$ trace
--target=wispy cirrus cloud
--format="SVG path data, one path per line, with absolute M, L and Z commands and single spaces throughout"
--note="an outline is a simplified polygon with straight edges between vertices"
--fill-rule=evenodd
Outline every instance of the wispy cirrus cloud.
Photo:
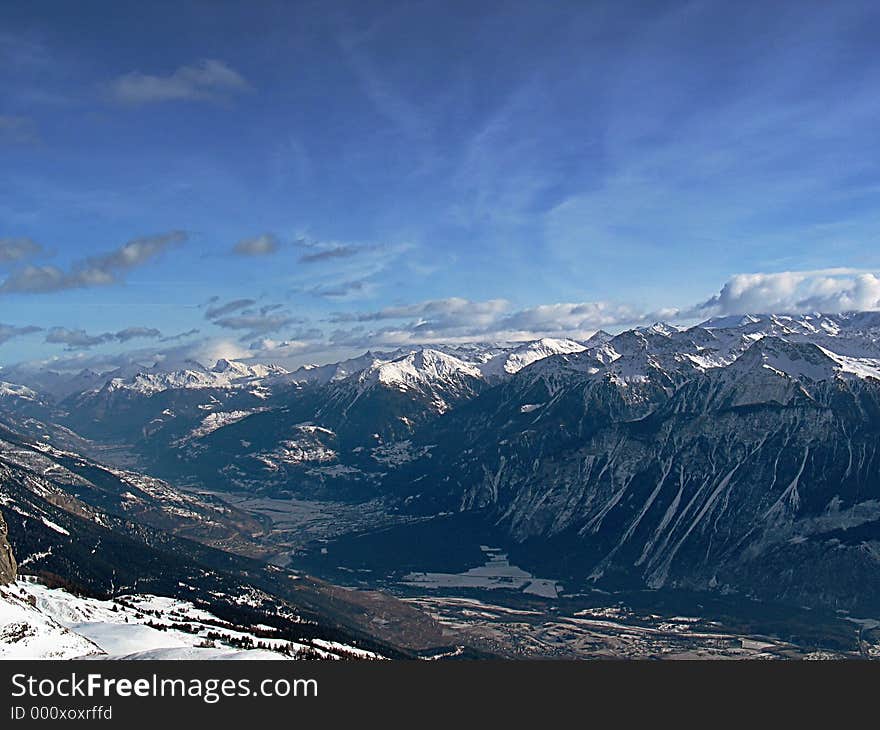
M 381 69 L 370 50 L 370 45 L 380 40 L 371 31 L 359 32 L 349 28 L 337 36 L 338 45 L 356 78 L 362 92 L 370 102 L 377 113 L 394 127 L 394 129 L 410 138 L 426 143 L 432 138 L 435 121 L 431 115 L 425 113 L 422 107 L 401 91 Z
M 51 265 L 40 266 L 28 265 L 11 272 L 0 284 L 0 294 L 31 294 L 48 293 L 72 289 L 106 286 L 121 282 L 129 271 L 147 263 L 169 249 L 183 244 L 189 236 L 180 230 L 166 233 L 133 239 L 122 246 L 104 254 L 75 261 L 67 270 Z
M 250 84 L 241 74 L 221 61 L 213 59 L 205 59 L 190 65 L 185 65 L 166 75 L 156 75 L 133 71 L 114 79 L 109 86 L 110 95 L 116 101 L 124 104 L 135 105 L 175 101 L 216 101 L 251 89 Z
M 307 252 L 300 255 L 299 262 L 309 264 L 338 259 L 345 259 L 355 257 L 370 250 L 374 247 L 363 245 L 331 243 L 319 243 L 317 244 L 310 244 Z
M 410 263 L 407 254 L 413 250 L 414 244 L 407 242 L 386 243 L 323 241 L 301 237 L 292 244 L 301 251 L 298 261 L 302 265 L 292 272 L 290 294 L 306 294 L 321 300 L 338 302 L 372 298 L 386 286 L 391 272 Z

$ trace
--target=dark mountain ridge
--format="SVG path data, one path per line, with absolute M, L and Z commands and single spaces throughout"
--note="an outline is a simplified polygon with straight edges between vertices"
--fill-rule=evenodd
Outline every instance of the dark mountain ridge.
M 383 355 L 372 353 L 334 366 L 294 373 L 250 372 L 240 363 L 195 374 L 133 376 L 71 397 L 63 423 L 96 439 L 120 434 L 148 472 L 178 483 L 284 499 L 382 504 L 390 521 L 402 517 L 430 521 L 446 515 L 472 513 L 493 537 L 503 536 L 521 559 L 573 589 L 623 586 L 741 593 L 759 598 L 856 611 L 880 611 L 880 401 L 880 312 L 836 314 L 750 315 L 711 320 L 689 328 L 658 324 L 579 342 L 546 340 L 513 346 L 433 346 Z

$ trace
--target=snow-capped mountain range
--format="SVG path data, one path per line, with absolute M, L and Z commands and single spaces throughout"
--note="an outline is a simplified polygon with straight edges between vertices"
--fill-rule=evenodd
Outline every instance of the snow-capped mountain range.
M 7 375 L 23 383 L 0 382 L 0 396 L 34 397 L 39 392 L 61 398 L 84 393 L 127 391 L 148 395 L 175 389 L 242 389 L 262 386 L 307 385 L 327 385 L 355 376 L 392 386 L 420 386 L 429 381 L 440 381 L 456 373 L 492 381 L 511 375 L 535 361 L 556 354 L 582 351 L 587 345 L 572 340 L 545 338 L 532 342 L 499 344 L 443 345 L 403 348 L 385 352 L 367 352 L 358 357 L 324 365 L 307 365 L 290 372 L 279 365 L 221 359 L 209 367 L 193 360 L 178 364 L 157 364 L 149 368 L 130 366 L 102 374 L 88 369 L 64 376 L 50 371 L 30 371 L 14 368 Z
M 171 389 L 249 388 L 279 384 L 324 385 L 357 376 L 364 385 L 374 382 L 396 387 L 418 387 L 464 376 L 495 383 L 536 362 L 558 355 L 586 353 L 602 367 L 622 356 L 633 356 L 639 348 L 656 357 L 675 353 L 687 358 L 699 369 L 728 365 L 753 343 L 764 337 L 776 337 L 792 343 L 811 342 L 848 361 L 853 372 L 871 373 L 880 355 L 880 314 L 872 312 L 857 313 L 788 315 L 745 315 L 711 319 L 688 329 L 660 322 L 613 336 L 601 331 L 586 341 L 547 338 L 525 343 L 448 345 L 402 348 L 388 352 L 368 352 L 358 357 L 325 365 L 308 365 L 291 372 L 278 365 L 220 359 L 210 368 L 192 360 L 179 367 L 157 365 L 149 369 L 131 368 L 103 375 L 84 370 L 69 379 L 92 385 L 76 392 L 128 390 L 148 395 Z M 0 382 L 0 397 L 16 396 L 34 398 L 40 390 L 38 376 L 32 385 L 21 371 L 12 370 L 22 383 Z
M 287 371 L 276 365 L 250 364 L 220 358 L 210 369 L 195 362 L 188 363 L 188 367 L 182 369 L 139 372 L 128 378 L 120 377 L 110 378 L 102 388 L 108 391 L 121 390 L 131 390 L 145 395 L 149 395 L 166 390 L 182 388 L 204 389 L 211 388 L 239 388 L 258 386 L 263 380 L 284 375 Z
M 660 323 L 581 341 L 548 338 L 526 343 L 439 344 L 366 354 L 337 363 L 287 371 L 277 366 L 225 361 L 119 373 L 60 399 L 27 382 L 0 390 L 0 404 L 36 439 L 74 434 L 110 454 L 121 445 L 144 471 L 167 481 L 282 499 L 381 504 L 382 514 L 427 524 L 438 515 L 475 514 L 514 543 L 526 545 L 542 574 L 561 569 L 552 556 L 567 555 L 563 582 L 716 589 L 833 608 L 880 608 L 880 589 L 846 593 L 867 575 L 880 586 L 880 472 L 880 312 L 746 315 L 713 319 L 691 327 Z
M 206 450 L 225 433 L 241 433 L 240 442 L 265 442 L 267 452 L 290 440 L 288 431 L 300 423 L 315 423 L 346 443 L 323 444 L 320 450 L 378 446 L 406 438 L 435 417 L 452 411 L 487 391 L 509 384 L 522 392 L 539 386 L 552 394 L 580 384 L 603 383 L 613 387 L 613 400 L 602 407 L 629 417 L 643 416 L 688 379 L 711 372 L 737 390 L 736 400 L 754 399 L 749 388 L 779 388 L 779 383 L 761 386 L 753 371 L 770 370 L 804 382 L 877 377 L 880 372 L 880 313 L 748 315 L 720 318 L 685 328 L 660 322 L 613 335 L 599 331 L 587 341 L 545 338 L 533 342 L 439 345 L 375 352 L 328 365 L 302 367 L 292 372 L 276 365 L 220 360 L 209 368 L 193 361 L 171 369 L 162 366 L 115 373 L 95 383 L 95 373 L 81 372 L 75 379 L 90 386 L 59 400 L 38 389 L 36 382 L 0 385 L 0 402 L 11 410 L 61 424 L 91 438 L 153 442 L 157 447 Z M 520 405 L 534 412 L 541 405 L 531 396 Z M 260 424 L 259 438 L 248 438 L 248 426 Z

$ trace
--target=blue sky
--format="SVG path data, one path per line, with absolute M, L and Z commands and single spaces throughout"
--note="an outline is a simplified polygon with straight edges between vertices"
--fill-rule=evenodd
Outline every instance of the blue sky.
M 84 365 L 119 358 L 249 356 L 294 364 L 332 359 L 371 347 L 426 342 L 586 335 L 597 328 L 616 329 L 660 318 L 684 321 L 741 311 L 880 308 L 880 157 L 880 55 L 875 48 L 880 6 L 871 2 L 442 2 L 159 2 L 5 3 L 0 18 L 0 364 L 36 359 Z

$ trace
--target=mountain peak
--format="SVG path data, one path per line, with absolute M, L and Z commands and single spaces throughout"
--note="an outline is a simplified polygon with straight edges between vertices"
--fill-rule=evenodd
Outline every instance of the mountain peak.
M 589 347 L 601 345 L 613 339 L 613 335 L 601 329 L 599 329 L 584 342 Z
M 389 387 L 404 391 L 411 390 L 427 392 L 450 389 L 457 390 L 468 380 L 482 380 L 482 374 L 475 364 L 466 362 L 454 356 L 432 348 L 423 348 L 400 356 L 390 360 L 376 360 L 362 371 L 357 378 L 359 392 L 363 392 L 377 386 Z
M 665 337 L 669 337 L 681 331 L 679 327 L 662 321 L 658 321 L 646 327 L 640 329 L 640 331 L 650 334 L 660 335 Z
M 798 379 L 803 378 L 815 381 L 832 379 L 840 370 L 840 364 L 822 348 L 810 342 L 792 342 L 776 336 L 765 336 L 758 340 L 739 357 L 734 362 L 732 366 L 736 371 L 751 370 L 761 368 Z
M 510 350 L 503 351 L 480 366 L 480 371 L 484 377 L 491 379 L 512 375 L 535 362 L 556 355 L 562 355 L 578 353 L 587 349 L 585 345 L 570 339 L 561 339 L 545 337 L 538 340 L 522 343 Z
M 222 358 L 217 360 L 211 372 L 222 374 L 227 374 L 244 377 L 251 374 L 251 368 L 247 365 L 238 361 L 228 360 L 230 359 Z

